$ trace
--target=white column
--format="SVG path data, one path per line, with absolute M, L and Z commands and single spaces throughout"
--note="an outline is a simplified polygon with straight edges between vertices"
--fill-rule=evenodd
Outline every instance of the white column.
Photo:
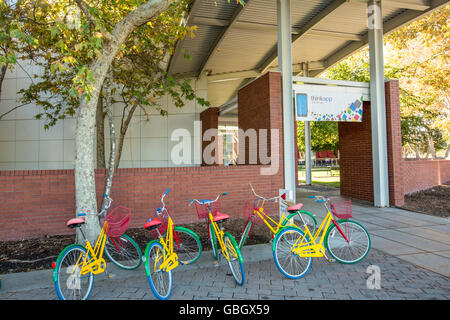
M 312 175 L 311 154 L 311 125 L 310 121 L 304 121 L 304 126 L 305 130 L 304 131 L 305 135 L 304 140 L 305 138 L 305 169 L 306 181 L 306 185 L 312 185 Z M 309 71 L 308 67 L 309 67 L 307 63 L 303 64 L 303 74 L 304 78 L 309 76 Z
M 293 201 L 295 202 L 296 194 L 296 189 L 295 172 L 297 165 L 295 162 L 294 116 L 293 103 L 292 68 L 292 45 L 291 34 L 290 11 L 290 0 L 277 0 L 277 13 L 278 35 L 278 60 L 279 70 L 282 76 L 283 125 L 284 161 L 284 173 L 285 189 L 292 190 Z
M 386 124 L 386 114 L 384 82 L 383 26 L 381 1 L 377 0 L 370 0 L 368 3 L 368 33 L 370 60 L 370 88 L 371 110 L 372 144 L 373 172 L 374 198 L 374 205 L 378 207 L 384 207 L 389 206 L 389 199 L 388 176 Z

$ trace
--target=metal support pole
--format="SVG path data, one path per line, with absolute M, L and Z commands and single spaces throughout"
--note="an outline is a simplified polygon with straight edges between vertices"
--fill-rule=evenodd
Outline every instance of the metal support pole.
M 389 206 L 388 169 L 387 158 L 386 114 L 384 82 L 384 68 L 383 45 L 383 26 L 381 0 L 370 0 L 368 3 L 368 34 L 370 62 L 370 82 L 371 116 L 372 138 L 373 179 L 374 193 L 374 205 L 378 207 L 384 207 Z
M 312 175 L 311 154 L 311 125 L 310 121 L 304 121 L 305 135 L 304 140 L 305 138 L 305 169 L 306 181 L 306 185 L 312 185 Z M 309 76 L 309 71 L 308 64 L 306 63 L 304 64 L 303 65 L 303 74 L 304 78 Z
M 283 129 L 284 157 L 284 175 L 285 189 L 292 191 L 293 202 L 295 202 L 296 194 L 296 190 L 295 171 L 297 166 L 295 162 L 295 152 L 293 99 L 292 92 L 293 92 L 292 79 L 292 45 L 291 34 L 290 11 L 290 0 L 277 0 L 277 14 L 278 36 L 278 58 L 279 70 L 282 76 Z

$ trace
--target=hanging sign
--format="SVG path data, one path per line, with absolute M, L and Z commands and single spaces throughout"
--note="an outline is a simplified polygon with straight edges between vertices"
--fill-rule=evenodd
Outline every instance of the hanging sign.
M 296 117 L 296 121 L 353 121 L 362 122 L 363 95 L 360 88 L 354 87 L 300 84 L 302 85 L 294 85 L 294 101 Z

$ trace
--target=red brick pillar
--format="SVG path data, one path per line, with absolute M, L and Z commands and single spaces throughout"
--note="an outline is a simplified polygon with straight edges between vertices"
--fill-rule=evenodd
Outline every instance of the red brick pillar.
M 402 166 L 402 147 L 401 124 L 400 112 L 399 89 L 399 84 L 398 80 L 391 80 L 385 83 L 386 118 L 387 140 L 388 171 L 389 187 L 389 201 L 391 206 L 404 206 L 404 188 Z
M 239 150 L 239 159 L 238 164 L 250 164 L 251 154 L 255 155 L 255 164 L 262 164 L 258 148 L 260 142 L 259 129 L 267 129 L 267 157 L 272 157 L 271 142 L 271 130 L 277 129 L 279 138 L 278 145 L 278 172 L 283 172 L 283 141 L 282 118 L 281 76 L 280 72 L 269 72 L 252 82 L 238 91 L 238 126 L 241 131 L 247 134 L 251 129 L 255 130 L 256 136 L 256 143 L 250 144 L 250 137 L 239 136 L 239 149 L 246 148 L 243 155 Z
M 218 124 L 219 108 L 215 107 L 211 107 L 200 113 L 200 118 L 202 125 L 202 138 L 201 136 L 202 142 L 202 165 L 218 165 L 218 163 L 212 159 L 205 159 L 203 156 L 203 152 L 206 147 L 211 148 L 214 150 L 211 155 L 207 154 L 207 156 L 211 156 L 211 158 L 217 158 L 220 156 L 214 151 L 216 150 L 218 151 L 219 144 L 215 137 L 217 137 L 217 130 L 216 132 L 216 136 L 212 137 L 210 141 L 203 141 L 203 136 L 204 138 L 205 132 L 209 129 L 214 129 L 218 130 Z M 209 164 L 205 161 L 212 162 L 214 163 Z
M 363 102 L 363 109 L 362 122 L 338 122 L 339 140 L 340 166 L 340 192 L 342 196 L 354 198 L 370 202 L 374 202 L 373 193 L 373 177 L 372 154 L 371 119 L 370 102 Z

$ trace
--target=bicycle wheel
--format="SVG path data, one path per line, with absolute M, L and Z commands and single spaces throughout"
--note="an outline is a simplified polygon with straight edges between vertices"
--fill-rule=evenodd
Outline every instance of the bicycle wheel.
M 178 255 L 179 262 L 183 264 L 189 264 L 194 262 L 199 259 L 202 252 L 202 247 L 201 243 L 197 234 L 191 230 L 183 227 L 175 227 L 174 230 L 173 251 Z
M 243 263 L 243 259 L 240 251 L 234 238 L 230 233 L 226 232 L 223 239 L 229 258 L 228 263 L 235 281 L 240 286 L 244 285 L 245 277 Z
M 218 257 L 217 239 L 214 228 L 211 222 L 209 220 L 208 225 L 208 236 L 210 240 L 211 245 L 214 258 L 215 258 L 217 261 Z
M 160 268 L 160 266 L 163 262 L 163 247 L 160 243 L 156 241 L 151 241 L 147 246 L 145 254 L 145 269 L 148 281 L 152 291 L 157 298 L 161 300 L 167 300 L 170 296 L 172 289 L 172 271 L 165 271 Z
M 316 229 L 317 225 L 317 221 L 314 215 L 306 211 L 297 211 L 288 215 L 288 217 L 284 220 L 282 224 L 283 226 L 287 225 L 289 226 L 288 220 L 289 221 L 291 221 L 294 225 L 298 227 L 303 231 L 305 231 L 305 225 L 307 226 L 312 236 L 313 234 L 314 236 Z
M 301 230 L 295 227 L 285 227 L 279 231 L 276 235 L 273 247 L 274 260 L 278 269 L 282 274 L 291 279 L 298 279 L 304 276 L 308 272 L 312 262 L 312 257 L 301 257 L 292 251 L 293 247 L 295 243 L 300 244 L 302 240 L 298 238 L 303 238 L 304 234 Z M 308 237 L 302 241 L 310 242 L 309 241 Z
M 350 264 L 358 262 L 365 258 L 370 249 L 371 243 L 370 237 L 368 232 L 360 223 L 350 220 L 339 220 L 338 225 L 349 241 L 344 238 L 340 231 L 337 229 L 335 224 L 331 224 L 325 237 L 325 243 L 328 251 L 333 258 L 342 263 Z
M 245 226 L 240 239 L 239 245 L 239 249 L 242 249 L 243 246 L 253 226 L 253 220 L 248 220 Z
M 80 274 L 81 266 L 88 251 L 83 246 L 75 244 L 67 247 L 60 253 L 57 259 L 55 268 L 54 270 L 53 279 L 57 295 L 60 300 L 87 300 L 92 290 L 94 279 L 94 275 L 90 272 L 83 275 Z
M 135 269 L 139 267 L 142 261 L 142 254 L 141 250 L 135 241 L 128 236 L 124 234 L 119 237 L 112 238 L 108 236 L 105 245 L 105 252 L 107 257 L 117 266 L 123 269 L 130 270 Z

